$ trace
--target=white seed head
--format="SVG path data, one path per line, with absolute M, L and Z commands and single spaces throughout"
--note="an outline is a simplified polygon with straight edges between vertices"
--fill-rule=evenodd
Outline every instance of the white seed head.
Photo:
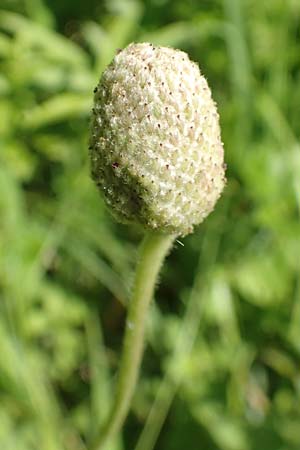
M 90 144 L 91 168 L 92 177 L 103 193 L 106 202 L 115 216 L 123 222 L 136 222 L 149 229 L 181 235 L 187 234 L 211 212 L 224 187 L 225 181 L 225 171 L 223 146 L 220 137 L 219 116 L 209 88 L 197 65 L 189 59 L 186 53 L 166 47 L 157 47 L 147 43 L 131 44 L 116 55 L 112 62 L 103 73 L 95 92 Z

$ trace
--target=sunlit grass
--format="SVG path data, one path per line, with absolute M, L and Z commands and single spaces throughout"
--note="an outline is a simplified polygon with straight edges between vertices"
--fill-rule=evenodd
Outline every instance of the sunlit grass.
M 114 375 L 118 365 L 128 290 L 131 285 L 136 246 L 142 236 L 139 229 L 114 224 L 90 180 L 87 159 L 87 141 L 92 93 L 102 70 L 114 55 L 115 50 L 133 40 L 180 47 L 200 63 L 212 89 L 220 111 L 228 171 L 228 186 L 214 213 L 195 233 L 176 246 L 163 272 L 148 324 L 148 348 L 133 405 L 124 433 L 108 449 L 175 450 L 184 448 L 214 450 L 297 450 L 300 445 L 299 422 L 300 307 L 299 284 L 300 228 L 299 223 L 300 187 L 299 107 L 300 101 L 299 2 L 293 1 L 215 0 L 211 2 L 130 2 L 122 0 L 84 13 L 73 35 L 66 36 L 56 28 L 58 2 L 47 8 L 42 2 L 14 2 L 14 13 L 8 1 L 0 12 L 0 347 L 0 447 L 6 450 L 84 450 L 86 441 L 99 421 L 104 421 L 113 395 Z M 70 16 L 81 13 L 70 3 Z

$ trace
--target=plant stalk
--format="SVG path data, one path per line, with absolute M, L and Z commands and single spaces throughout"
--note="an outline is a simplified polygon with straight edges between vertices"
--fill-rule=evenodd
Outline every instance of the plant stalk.
M 142 357 L 144 345 L 145 326 L 148 309 L 152 297 L 160 268 L 176 236 L 156 233 L 149 233 L 145 237 L 141 245 L 139 262 L 137 267 L 131 300 L 129 304 L 128 309 L 123 347 L 114 402 L 112 409 L 106 424 L 98 433 L 88 450 L 102 450 L 104 446 L 113 436 L 119 432 L 122 427 L 128 413 L 136 384 Z

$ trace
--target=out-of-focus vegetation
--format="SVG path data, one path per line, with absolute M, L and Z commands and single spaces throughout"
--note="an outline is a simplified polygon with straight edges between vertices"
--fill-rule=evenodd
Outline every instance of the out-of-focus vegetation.
M 84 450 L 86 441 L 105 418 L 113 395 L 114 374 L 118 365 L 127 297 L 134 267 L 136 248 L 142 234 L 137 228 L 118 225 L 110 217 L 89 177 L 87 140 L 93 89 L 104 67 L 112 58 L 116 50 L 132 41 L 145 41 L 182 48 L 199 63 L 211 86 L 220 111 L 228 168 L 228 186 L 215 211 L 195 233 L 176 245 L 165 266 L 148 321 L 147 348 L 133 406 L 123 434 L 108 446 L 107 450 L 183 450 L 300 450 L 300 180 L 300 2 L 296 0 L 184 0 L 108 1 L 2 0 L 0 14 L 0 411 L 0 450 Z

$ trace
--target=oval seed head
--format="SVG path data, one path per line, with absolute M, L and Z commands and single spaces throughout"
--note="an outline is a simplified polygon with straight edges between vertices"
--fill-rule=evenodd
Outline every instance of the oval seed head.
M 124 222 L 136 222 L 148 229 L 180 235 L 186 235 L 211 212 L 224 187 L 225 181 L 223 147 L 220 136 L 219 117 L 207 83 L 194 62 L 190 61 L 186 53 L 166 47 L 156 47 L 148 43 L 132 44 L 116 55 L 112 62 L 103 73 L 95 92 L 90 145 L 91 167 L 92 177 L 104 195 L 105 201 L 117 219 Z

